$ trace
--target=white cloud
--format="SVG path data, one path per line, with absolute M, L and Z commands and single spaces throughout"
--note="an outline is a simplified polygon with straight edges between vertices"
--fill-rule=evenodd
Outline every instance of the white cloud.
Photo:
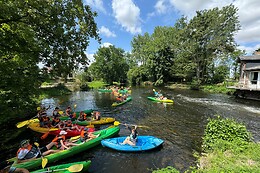
M 140 21 L 140 9 L 134 4 L 132 0 L 113 0 L 112 2 L 112 6 L 113 12 L 117 21 L 122 27 L 126 29 L 126 31 L 132 33 L 132 34 L 141 33 Z
M 154 6 L 156 10 L 157 13 L 162 14 L 166 13 L 167 9 L 167 7 L 165 3 L 167 2 L 164 0 L 158 0 L 155 6 Z
M 87 5 L 91 6 L 91 7 L 95 8 L 100 11 L 106 14 L 106 11 L 103 4 L 103 0 L 85 0 Z
M 107 28 L 103 26 L 102 26 L 99 31 L 101 35 L 102 34 L 105 35 L 107 37 L 117 37 L 115 36 L 117 35 L 112 32 Z
M 102 44 L 101 47 L 108 47 L 112 45 L 114 45 L 108 42 L 106 42 Z
M 221 8 L 232 3 L 238 8 L 238 12 L 239 20 L 241 25 L 241 29 L 237 34 L 235 37 L 237 42 L 240 44 L 249 44 L 254 45 L 256 46 L 248 47 L 244 46 L 243 48 L 244 50 L 252 52 L 252 50 L 256 50 L 259 45 L 260 41 L 260 10 L 256 10 L 258 9 L 256 8 L 260 6 L 260 1 L 258 0 L 247 0 L 249 1 L 241 0 L 223 0 L 225 1 L 213 0 L 210 1 L 206 0 L 195 0 L 197 1 L 191 0 L 166 0 L 164 1 L 169 1 L 172 7 L 173 7 L 181 13 L 190 18 L 194 16 L 196 11 L 217 7 Z M 163 0 L 158 0 L 158 2 Z

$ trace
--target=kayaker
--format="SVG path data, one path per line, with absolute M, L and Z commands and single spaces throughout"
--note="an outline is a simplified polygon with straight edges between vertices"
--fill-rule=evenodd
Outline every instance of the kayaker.
M 53 110 L 53 112 L 52 116 L 55 118 L 56 117 L 60 117 L 61 116 L 59 112 L 59 108 L 58 107 L 54 107 L 56 108 Z
M 81 128 L 80 130 L 78 126 L 73 124 L 70 118 L 69 120 L 67 120 L 65 124 L 65 128 L 70 131 L 75 129 L 79 131 L 81 130 Z
M 124 143 L 120 143 L 123 144 L 121 145 L 128 144 L 132 146 L 135 146 L 137 141 L 138 132 L 137 131 L 137 125 L 133 125 L 135 126 L 132 128 L 130 128 L 126 123 L 125 125 L 131 132 L 131 134 L 127 137 L 126 138 L 123 142 Z
M 93 121 L 94 120 L 100 120 L 101 118 L 101 113 L 97 111 L 93 111 L 92 114 Z
M 53 128 L 54 127 L 57 127 L 58 125 L 61 121 L 59 117 L 57 116 L 58 117 L 54 117 L 51 124 Z
M 66 116 L 71 117 L 72 115 L 72 111 L 70 106 L 68 106 L 65 112 L 66 112 Z
M 62 150 L 67 149 L 68 149 L 72 146 L 76 146 L 80 144 L 71 143 L 73 142 L 66 141 L 66 137 L 64 136 L 68 133 L 66 131 L 62 130 L 61 130 L 59 134 L 60 135 L 58 135 L 52 140 L 58 149 Z
M 80 111 L 79 118 L 78 119 L 79 121 L 83 121 L 87 120 L 87 114 L 82 111 Z
M 29 160 L 41 157 L 42 154 L 42 156 L 46 156 L 46 155 L 58 152 L 60 150 L 51 150 L 51 149 L 55 144 L 56 143 L 52 142 L 47 145 L 43 147 L 39 148 L 37 146 L 33 145 L 31 145 L 29 140 L 22 140 L 20 144 L 20 147 L 18 151 L 17 150 L 17 155 L 18 163 L 25 162 Z
M 94 132 L 94 128 L 89 128 L 85 127 L 81 132 L 80 137 L 81 142 L 86 142 L 93 139 L 97 138 L 99 135 L 98 133 L 98 135 L 94 135 L 93 132 Z

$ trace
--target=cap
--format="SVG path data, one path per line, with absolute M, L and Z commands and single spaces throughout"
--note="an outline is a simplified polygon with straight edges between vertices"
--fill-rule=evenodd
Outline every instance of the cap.
M 23 140 L 20 142 L 20 146 L 22 146 L 28 143 L 29 143 L 30 140 L 26 139 L 28 140 Z
M 61 130 L 59 134 L 60 135 L 66 135 L 68 133 L 66 131 L 62 130 Z

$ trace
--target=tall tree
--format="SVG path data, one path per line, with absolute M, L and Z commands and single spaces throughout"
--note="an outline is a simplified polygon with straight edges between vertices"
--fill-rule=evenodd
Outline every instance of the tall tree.
M 73 70 L 78 68 L 78 64 L 86 65 L 88 60 L 84 52 L 88 46 L 90 37 L 100 40 L 98 34 L 97 27 L 94 18 L 97 14 L 91 11 L 90 6 L 84 6 L 82 0 L 28 0 L 24 1 L 16 0 L 2 0 L 0 3 L 0 72 L 1 79 L 0 90 L 1 97 L 0 98 L 1 109 L 3 107 L 10 113 L 16 110 L 20 110 L 31 103 L 34 96 L 38 94 L 38 90 L 44 76 L 42 74 L 48 70 L 40 70 L 37 64 L 42 62 L 57 74 L 65 76 Z M 9 108 L 15 108 L 10 110 Z
M 232 4 L 221 9 L 215 8 L 209 10 L 197 11 L 197 15 L 191 19 L 186 29 L 186 37 L 190 37 L 184 42 L 185 47 L 189 47 L 191 52 L 192 52 L 191 61 L 196 64 L 196 78 L 198 82 L 205 83 L 210 76 L 208 76 L 208 67 L 210 67 L 216 58 L 224 56 L 234 52 L 237 45 L 234 40 L 234 35 L 240 28 L 237 12 L 238 9 L 233 6 Z
M 126 82 L 127 76 L 127 71 L 129 70 L 129 66 L 126 61 L 126 57 L 123 49 L 119 48 L 117 48 L 114 46 L 110 46 L 108 47 L 100 47 L 94 56 L 96 62 L 92 64 L 91 65 L 92 72 L 94 72 L 96 77 L 102 78 L 107 83 L 111 84 L 115 81 L 120 82 Z

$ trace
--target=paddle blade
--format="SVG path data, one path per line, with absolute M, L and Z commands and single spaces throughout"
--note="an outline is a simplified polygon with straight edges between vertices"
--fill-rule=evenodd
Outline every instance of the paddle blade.
M 42 168 L 45 168 L 46 164 L 47 166 L 48 160 L 48 159 L 44 157 L 42 157 Z
M 73 165 L 66 169 L 69 171 L 72 172 L 80 172 L 83 168 L 83 164 L 76 164 L 74 165 Z
M 29 120 L 21 122 L 20 122 L 16 124 L 17 128 L 19 128 L 24 127 L 24 126 L 29 124 Z
M 61 111 L 57 112 L 61 115 L 63 115 L 63 111 Z
M 80 136 L 73 136 L 75 137 L 71 137 L 70 140 L 71 141 L 76 140 L 80 138 Z
M 120 125 L 120 122 L 119 121 L 115 121 L 114 124 L 116 126 Z

